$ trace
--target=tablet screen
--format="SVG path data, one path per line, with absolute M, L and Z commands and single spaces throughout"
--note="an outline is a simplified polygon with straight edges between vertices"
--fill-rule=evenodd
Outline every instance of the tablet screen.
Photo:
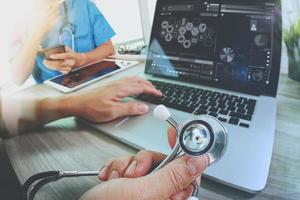
M 118 70 L 121 68 L 113 61 L 101 61 L 101 62 L 93 64 L 89 66 L 78 69 L 69 73 L 70 74 L 62 75 L 60 76 L 51 80 L 51 81 L 69 88 L 73 88 L 89 81 L 93 80 L 110 73 L 114 71 Z

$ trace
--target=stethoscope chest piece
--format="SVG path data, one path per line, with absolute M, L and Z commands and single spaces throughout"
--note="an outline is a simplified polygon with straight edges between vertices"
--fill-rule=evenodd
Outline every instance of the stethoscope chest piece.
M 161 168 L 173 159 L 179 156 L 184 154 L 195 157 L 200 156 L 206 154 L 210 157 L 210 161 L 209 166 L 217 161 L 224 155 L 227 145 L 227 132 L 225 128 L 219 120 L 213 117 L 206 115 L 194 116 L 192 119 L 188 120 L 180 126 L 176 121 L 172 118 L 171 113 L 164 105 L 160 105 L 155 108 L 153 113 L 156 118 L 160 120 L 166 121 L 175 128 L 177 136 L 176 144 L 171 153 L 165 160 L 158 168 Z
M 210 165 L 221 159 L 225 152 L 227 145 L 227 132 L 225 128 L 219 120 L 213 117 L 206 115 L 195 116 L 195 117 L 187 121 L 180 126 L 176 121 L 172 118 L 171 113 L 164 105 L 160 105 L 155 108 L 153 113 L 156 118 L 160 120 L 166 121 L 175 128 L 177 136 L 176 143 L 172 151 L 152 172 L 153 173 L 167 165 L 170 162 L 180 156 L 185 155 L 196 157 L 204 155 L 208 155 L 210 159 L 209 160 L 209 165 Z M 199 185 L 196 183 L 194 183 L 194 188 L 193 193 L 189 200 L 197 200 L 198 195 L 199 191 Z
M 184 153 L 191 156 L 202 156 L 200 155 L 208 154 L 210 158 L 210 165 L 214 163 L 222 157 L 225 151 L 227 144 L 227 132 L 223 125 L 216 119 L 210 116 L 202 115 L 203 116 L 198 116 L 188 121 L 182 125 L 179 129 L 180 131 L 178 135 L 178 141 L 181 148 Z

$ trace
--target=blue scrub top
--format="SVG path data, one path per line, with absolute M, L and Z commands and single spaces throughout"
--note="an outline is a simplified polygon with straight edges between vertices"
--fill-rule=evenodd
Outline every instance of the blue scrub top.
M 79 52 L 81 53 L 88 52 L 96 48 L 112 38 L 116 34 L 103 15 L 99 10 L 94 3 L 89 0 L 67 0 L 68 16 L 69 14 L 68 20 L 72 25 L 74 29 L 75 41 L 75 52 Z M 49 69 L 43 64 L 44 56 L 39 54 L 36 59 L 35 67 L 33 72 L 33 76 L 37 83 L 42 83 L 46 80 L 58 75 L 62 73 L 57 71 Z M 59 42 L 61 28 L 64 24 L 65 15 L 63 6 L 62 4 L 61 8 L 61 16 L 59 21 L 52 31 L 48 33 L 44 39 L 41 44 L 43 48 L 54 47 L 60 45 L 60 40 Z M 71 35 L 68 31 L 64 31 L 62 35 L 62 43 L 72 48 Z

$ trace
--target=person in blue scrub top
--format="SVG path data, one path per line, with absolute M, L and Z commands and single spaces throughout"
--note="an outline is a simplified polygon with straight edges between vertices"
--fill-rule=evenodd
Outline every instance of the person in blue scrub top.
M 12 59 L 12 75 L 15 82 L 20 85 L 32 74 L 37 83 L 42 83 L 46 80 L 63 73 L 69 73 L 72 69 L 80 67 L 108 57 L 114 53 L 114 48 L 110 39 L 116 34 L 101 12 L 91 0 L 68 0 L 64 1 L 54 0 L 43 0 L 41 1 L 35 0 L 36 4 L 40 4 L 38 12 L 39 14 L 36 20 L 32 22 L 30 28 L 22 38 L 18 38 L 13 44 L 17 50 L 16 54 Z M 65 45 L 66 52 L 58 54 L 51 55 L 51 60 L 47 60 L 40 51 L 41 49 L 55 47 L 60 45 Z

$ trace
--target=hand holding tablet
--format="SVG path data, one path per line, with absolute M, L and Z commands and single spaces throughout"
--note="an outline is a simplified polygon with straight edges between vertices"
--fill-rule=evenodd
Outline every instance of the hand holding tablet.
M 50 60 L 57 60 L 55 59 L 54 59 L 50 56 L 56 54 L 65 53 L 66 51 L 65 47 L 64 45 L 60 45 L 56 47 L 43 49 L 42 51 L 44 55 L 45 59 Z
M 48 49 L 44 50 L 45 59 L 43 63 L 46 67 L 52 70 L 58 71 L 64 74 L 68 74 L 69 73 L 73 70 L 80 67 L 81 66 L 83 66 L 84 54 L 75 52 L 67 46 L 60 46 Z

